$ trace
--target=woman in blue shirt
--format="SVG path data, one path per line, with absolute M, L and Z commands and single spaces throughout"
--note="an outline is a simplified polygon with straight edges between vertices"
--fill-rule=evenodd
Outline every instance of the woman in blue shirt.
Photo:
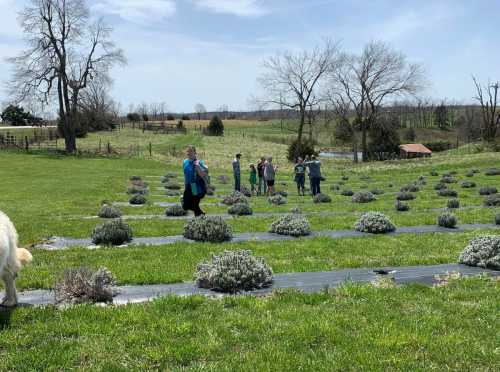
M 199 204 L 206 194 L 206 181 L 208 169 L 204 162 L 197 159 L 196 148 L 192 145 L 188 145 L 186 151 L 187 159 L 184 160 L 183 164 L 183 168 L 185 184 L 185 190 L 183 196 L 183 201 L 182 205 L 184 210 L 192 210 L 196 216 L 204 215 L 205 214 L 200 208 Z

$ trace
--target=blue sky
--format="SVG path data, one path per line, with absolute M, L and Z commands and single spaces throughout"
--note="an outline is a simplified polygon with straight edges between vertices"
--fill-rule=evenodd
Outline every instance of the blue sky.
M 280 50 L 310 48 L 327 36 L 340 41 L 344 50 L 358 53 L 369 40 L 382 40 L 406 54 L 409 60 L 423 64 L 430 86 L 424 94 L 437 99 L 446 99 L 450 101 L 470 102 L 473 95 L 472 73 L 482 80 L 500 79 L 500 34 L 498 30 L 498 18 L 500 14 L 500 1 L 480 0 L 275 0 L 89 0 L 94 16 L 102 16 L 114 29 L 113 39 L 126 53 L 128 65 L 113 69 L 114 84 L 113 95 L 126 112 L 129 103 L 154 102 L 165 102 L 172 112 L 191 112 L 196 102 L 202 102 L 210 111 L 227 104 L 231 110 L 251 109 L 248 100 L 251 95 L 258 94 L 257 78 L 262 60 Z M 16 13 L 24 4 L 25 0 L 0 0 L 0 57 L 8 57 L 17 54 L 23 47 L 22 35 L 16 24 Z M 0 82 L 9 79 L 9 67 L 3 62 L 0 66 Z M 0 90 L 0 101 L 6 101 L 5 91 Z

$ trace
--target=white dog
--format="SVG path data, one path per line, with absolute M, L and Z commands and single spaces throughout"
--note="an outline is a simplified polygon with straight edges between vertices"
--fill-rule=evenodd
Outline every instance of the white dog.
M 0 276 L 4 283 L 6 294 L 4 299 L 2 300 L 1 305 L 9 307 L 17 305 L 17 294 L 15 284 L 15 280 L 20 269 L 24 265 L 32 261 L 32 256 L 29 251 L 23 248 L 18 248 L 18 237 L 17 232 L 13 224 L 10 220 L 7 215 L 0 211 Z

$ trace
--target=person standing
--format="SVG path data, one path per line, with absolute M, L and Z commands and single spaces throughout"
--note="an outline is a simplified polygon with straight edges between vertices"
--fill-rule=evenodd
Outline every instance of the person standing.
M 266 183 L 264 177 L 265 158 L 261 156 L 261 158 L 257 164 L 258 185 L 258 188 L 257 195 L 262 195 L 266 194 Z
M 273 165 L 272 161 L 272 157 L 269 157 L 265 163 L 264 172 L 264 176 L 267 186 L 267 195 L 269 196 L 274 194 L 275 176 L 275 175 L 277 168 Z
M 251 188 L 251 192 L 253 196 L 254 195 L 256 191 L 257 179 L 257 170 L 254 164 L 250 164 L 250 175 L 249 180 Z
M 183 169 L 185 185 L 185 188 L 182 200 L 182 206 L 184 210 L 192 210 L 196 217 L 206 214 L 200 208 L 199 204 L 206 194 L 206 179 L 208 172 L 208 168 L 203 161 L 197 160 L 196 148 L 192 145 L 187 145 L 186 152 L 187 157 L 183 163 Z
M 303 158 L 299 157 L 296 164 L 294 168 L 295 177 L 295 181 L 297 184 L 298 195 L 301 196 L 299 195 L 305 196 L 305 178 L 306 166 L 304 165 Z
M 241 181 L 240 162 L 241 154 L 239 153 L 237 154 L 236 154 L 235 158 L 232 163 L 234 179 L 235 186 L 234 187 L 235 191 L 236 191 L 240 192 L 241 188 Z
M 320 185 L 321 181 L 321 162 L 317 159 L 315 155 L 311 156 L 311 161 L 304 163 L 308 166 L 309 170 L 309 174 L 311 182 L 311 191 L 313 196 L 317 195 L 317 194 L 321 193 Z

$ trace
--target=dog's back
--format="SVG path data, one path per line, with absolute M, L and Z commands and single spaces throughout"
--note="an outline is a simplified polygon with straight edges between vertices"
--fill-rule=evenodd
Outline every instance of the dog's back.
M 15 272 L 18 271 L 23 261 L 27 262 L 31 262 L 31 254 L 26 250 L 22 249 L 18 249 L 18 234 L 13 224 L 7 215 L 0 211 L 0 274 L 2 273 L 5 267 L 7 267 Z

